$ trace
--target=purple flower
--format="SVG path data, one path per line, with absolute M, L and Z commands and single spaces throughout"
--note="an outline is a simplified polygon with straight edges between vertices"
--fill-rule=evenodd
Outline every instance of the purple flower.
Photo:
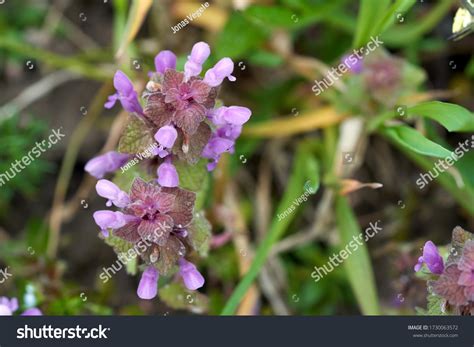
M 158 182 L 161 186 L 166 187 L 177 187 L 179 184 L 179 179 L 178 174 L 175 167 L 174 166 L 170 161 L 165 161 L 158 167 L 157 172 L 158 178 Z
M 222 83 L 225 78 L 227 78 L 231 81 L 235 81 L 236 79 L 232 74 L 234 68 L 234 64 L 231 59 L 226 57 L 219 60 L 213 68 L 209 69 L 206 73 L 203 81 L 207 84 L 212 87 L 217 87 Z
M 97 182 L 96 186 L 96 190 L 99 195 L 103 197 L 109 199 L 106 205 L 110 207 L 113 204 L 118 207 L 125 207 L 129 202 L 129 198 L 127 194 L 120 189 L 120 188 L 110 181 L 102 179 Z
M 84 169 L 91 175 L 99 179 L 103 178 L 105 174 L 113 172 L 117 170 L 129 160 L 130 156 L 127 154 L 119 153 L 114 151 L 110 151 L 88 161 Z
M 133 182 L 129 194 L 129 203 L 121 209 L 126 224 L 112 231 L 113 236 L 117 237 L 137 246 L 138 243 L 143 241 L 147 247 L 140 252 L 140 256 L 147 265 L 158 270 L 160 274 L 164 275 L 173 270 L 181 257 L 185 256 L 187 249 L 195 249 L 188 239 L 186 230 L 192 229 L 193 212 L 195 197 L 195 193 L 177 187 L 173 188 L 160 187 L 153 181 L 148 183 L 137 177 Z M 143 282 L 139 288 L 139 293 L 150 293 L 150 271 L 144 274 Z M 115 216 L 112 216 L 110 224 L 116 223 Z M 104 224 L 109 222 L 105 220 Z
M 178 188 L 170 188 L 160 187 L 152 182 L 148 183 L 137 177 L 133 183 L 130 191 L 128 204 L 123 207 L 124 217 L 126 220 L 126 224 L 114 231 L 115 235 L 131 243 L 135 243 L 141 240 L 149 240 L 161 246 L 166 245 L 174 228 L 185 228 L 192 222 L 195 194 Z M 173 249 L 182 249 L 178 244 L 173 244 Z
M 217 165 L 218 162 L 222 154 L 226 152 L 230 152 L 233 148 L 234 144 L 234 141 L 216 136 L 213 136 L 202 152 L 203 157 L 211 160 L 207 165 L 207 171 L 213 171 Z
M 362 72 L 363 68 L 363 62 L 362 58 L 358 58 L 356 55 L 352 54 L 345 54 L 341 59 L 341 63 L 345 64 L 351 72 L 355 74 L 359 74 Z
M 423 255 L 418 259 L 418 263 L 415 265 L 414 269 L 417 273 L 422 267 L 423 263 L 425 263 L 430 271 L 434 274 L 439 274 L 443 273 L 444 267 L 443 259 L 440 255 L 437 248 L 432 241 L 427 241 L 424 246 L 423 251 Z
M 6 297 L 0 297 L 0 315 L 11 315 L 19 308 L 18 301 L 16 298 L 9 299 Z
M 0 316 L 11 316 L 13 313 L 8 306 L 2 305 L 0 305 Z
M 188 261 L 183 258 L 179 259 L 179 266 L 180 268 L 179 273 L 183 280 L 186 287 L 190 290 L 196 290 L 204 285 L 205 281 L 203 277 L 197 269 L 195 265 Z
M 0 297 L 0 316 L 9 316 L 13 315 L 14 312 L 18 310 L 19 305 L 18 304 L 18 300 L 15 298 L 9 299 L 6 297 Z M 22 313 L 22 315 L 42 315 L 41 311 L 39 309 L 35 308 L 31 308 Z
M 206 72 L 204 78 L 199 77 L 202 70 L 202 66 L 210 54 L 210 46 L 204 42 L 198 42 L 193 47 L 184 68 L 184 74 L 172 68 L 161 69 L 164 73 L 148 83 L 144 96 L 146 103 L 144 110 L 144 116 L 150 122 L 156 141 L 161 145 L 154 153 L 161 158 L 166 158 L 172 154 L 174 158 L 194 165 L 202 157 L 213 160 L 208 165 L 210 170 L 215 166 L 221 154 L 226 151 L 232 153 L 234 149 L 234 144 L 242 130 L 242 125 L 248 121 L 252 112 L 246 107 L 235 106 L 214 108 L 219 86 L 226 77 L 231 81 L 236 80 L 232 73 L 235 65 L 230 58 L 223 58 L 213 67 Z M 158 170 L 161 175 L 158 182 L 167 186 L 178 184 L 175 169 L 167 160 Z M 212 122 L 215 127 L 205 120 L 206 118 Z
M 141 105 L 138 100 L 137 92 L 135 91 L 132 83 L 126 75 L 121 71 L 119 70 L 115 73 L 113 82 L 114 86 L 117 91 L 116 93 L 109 96 L 108 101 L 104 104 L 105 108 L 109 109 L 113 107 L 118 99 L 121 103 L 123 108 L 127 111 L 132 113 L 136 113 L 142 116 L 143 112 Z
M 154 60 L 156 71 L 162 74 L 164 74 L 167 68 L 168 69 L 175 69 L 176 67 L 176 59 L 177 61 L 176 55 L 172 52 L 168 50 L 164 50 L 157 54 Z
M 178 134 L 177 133 L 176 129 L 172 126 L 162 126 L 156 133 L 154 137 L 157 142 L 164 148 L 172 148 L 176 140 Z
M 235 125 L 242 125 L 248 121 L 251 115 L 251 112 L 249 108 L 238 106 L 231 106 L 229 107 L 223 106 L 217 109 L 216 109 L 211 112 L 211 117 L 214 124 L 219 125 L 226 125 L 230 124 Z
M 30 308 L 26 310 L 20 315 L 25 316 L 41 316 L 42 314 L 41 310 L 40 310 L 37 308 Z
M 137 291 L 137 295 L 142 299 L 150 300 L 154 298 L 157 294 L 158 288 L 157 289 L 159 275 L 158 271 L 152 266 L 149 266 L 143 273 L 141 277 Z
M 210 54 L 210 48 L 208 44 L 204 42 L 198 42 L 193 46 L 190 57 L 189 55 L 187 63 L 186 61 L 184 68 L 185 78 L 187 81 L 190 77 L 199 75 L 202 70 L 202 66 L 209 56 Z
M 126 215 L 119 211 L 101 210 L 94 212 L 93 217 L 96 223 L 101 229 L 103 235 L 107 237 L 108 235 L 107 229 L 117 229 L 122 227 L 126 224 L 136 219 L 134 216 Z

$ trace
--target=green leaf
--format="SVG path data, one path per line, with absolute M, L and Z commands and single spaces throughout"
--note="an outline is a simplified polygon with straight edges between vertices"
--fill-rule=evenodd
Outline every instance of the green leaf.
M 223 30 L 218 37 L 216 47 L 216 53 L 219 58 L 225 57 L 236 58 L 243 56 L 248 52 L 260 46 L 262 42 L 266 39 L 267 33 L 264 27 L 255 24 L 247 19 L 240 13 L 237 12 L 232 14 Z
M 160 299 L 164 302 L 170 307 L 174 309 L 183 309 L 188 310 L 194 313 L 203 313 L 207 311 L 208 303 L 208 298 L 203 294 L 197 291 L 189 291 L 180 283 L 175 283 L 166 284 L 167 285 L 159 289 L 159 295 Z
M 437 101 L 432 101 L 428 102 L 425 102 L 408 108 L 408 113 L 410 116 L 417 115 L 432 119 L 438 122 L 450 132 L 457 131 L 461 132 L 464 131 L 474 131 L 474 114 L 468 110 L 458 105 L 454 104 Z
M 137 271 L 138 263 L 138 256 L 133 256 L 135 257 L 129 257 L 125 259 L 129 259 L 128 260 L 125 265 L 127 274 L 134 275 L 136 275 Z
M 279 66 L 283 63 L 283 58 L 280 56 L 276 54 L 262 50 L 257 50 L 250 55 L 248 59 L 251 64 L 256 65 L 267 67 L 274 67 L 272 68 Z
M 194 250 L 199 253 L 203 257 L 207 255 L 209 248 L 209 243 L 211 236 L 211 226 L 210 224 L 204 215 L 202 211 L 195 214 L 192 221 L 190 226 L 187 228 L 188 232 L 188 238 Z
M 124 171 L 120 169 L 116 173 L 112 181 L 122 190 L 126 192 L 129 192 L 134 179 L 139 177 L 143 179 L 144 181 L 149 182 L 157 177 L 153 177 L 139 162 L 132 166 L 127 166 Z
M 26 227 L 26 244 L 37 253 L 43 255 L 45 254 L 47 247 L 48 240 L 49 234 L 49 229 L 47 224 L 45 224 L 43 220 L 34 218 L 28 221 Z
M 438 315 L 436 316 L 442 315 L 446 315 L 446 312 L 443 312 L 442 308 L 445 304 L 445 300 L 441 297 L 434 294 L 430 293 L 427 298 L 427 307 L 428 311 L 427 314 L 430 315 Z
M 451 151 L 428 139 L 411 127 L 400 125 L 401 126 L 383 127 L 379 130 L 392 140 L 406 148 L 416 153 L 440 158 L 444 158 L 451 155 Z
M 313 155 L 305 148 L 304 144 L 300 144 L 297 150 L 295 161 L 288 185 L 283 197 L 278 206 L 269 231 L 261 243 L 256 251 L 255 257 L 250 268 L 238 285 L 232 294 L 220 315 L 229 315 L 234 313 L 243 297 L 252 284 L 266 260 L 266 258 L 274 243 L 279 240 L 282 235 L 287 229 L 296 215 L 296 211 L 303 205 L 298 199 L 303 196 L 316 193 L 316 190 L 307 191 L 308 187 L 319 187 L 319 167 L 317 162 Z
M 445 0 L 438 2 L 432 6 L 427 14 L 412 21 L 405 20 L 403 24 L 391 28 L 382 36 L 382 40 L 389 46 L 394 47 L 406 46 L 413 43 L 421 38 L 421 36 L 431 31 L 435 27 L 437 26 L 450 10 L 455 0 Z
M 183 161 L 175 161 L 174 164 L 178 173 L 179 179 L 179 186 L 184 189 L 190 190 L 196 192 L 198 192 L 204 188 L 206 184 L 206 180 L 208 177 L 208 172 L 206 166 L 208 161 L 202 158 L 199 162 L 194 165 L 190 165 Z
M 357 48 L 361 47 L 369 41 L 371 36 L 380 34 L 378 32 L 374 32 L 374 29 L 378 26 L 375 24 L 380 22 L 381 14 L 384 14 L 390 2 L 389 0 L 361 0 L 360 5 L 357 23 L 356 31 L 353 43 L 353 47 Z
M 407 61 L 402 61 L 402 76 L 403 90 L 403 94 L 408 95 L 416 93 L 418 89 L 426 79 L 426 73 L 423 69 L 416 65 L 412 64 Z
M 254 5 L 248 7 L 244 12 L 247 17 L 251 17 L 257 20 L 262 22 L 263 25 L 273 27 L 280 27 L 289 28 L 294 27 L 296 23 L 291 17 L 296 18 L 293 12 L 287 8 L 275 6 L 268 6 Z
M 363 244 L 345 259 L 344 264 L 348 277 L 350 283 L 363 314 L 368 315 L 375 315 L 379 314 L 379 307 L 373 271 L 369 255 L 366 244 L 362 243 Z M 345 197 L 338 196 L 336 200 L 336 212 L 337 224 L 343 246 L 342 249 L 351 242 L 355 242 L 354 237 L 358 238 L 362 231 Z
M 142 153 L 150 149 L 156 142 L 153 137 L 143 120 L 140 119 L 136 116 L 130 115 L 128 123 L 119 141 L 118 151 L 122 153 L 126 153 L 135 154 Z
M 393 25 L 397 19 L 398 14 L 402 15 L 410 9 L 416 2 L 416 0 L 396 0 L 388 9 L 383 17 L 376 26 L 373 31 L 376 35 L 380 35 Z
M 474 216 L 474 204 L 471 202 L 474 201 L 474 188 L 468 184 L 463 187 L 458 187 L 452 175 L 445 171 L 440 173 L 436 180 L 437 183 L 444 187 L 469 214 Z M 433 169 L 435 163 L 430 159 L 420 155 L 389 137 L 389 140 L 403 152 L 408 157 L 426 172 Z
M 115 236 L 110 232 L 108 237 L 104 238 L 105 243 L 110 246 L 113 247 L 114 250 L 117 254 L 122 253 L 127 253 L 133 246 L 132 244 L 120 238 Z

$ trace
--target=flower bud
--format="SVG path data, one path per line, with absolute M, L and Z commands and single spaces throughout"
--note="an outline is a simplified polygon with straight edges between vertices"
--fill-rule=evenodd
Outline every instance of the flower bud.
M 182 278 L 187 289 L 192 290 L 196 290 L 204 285 L 205 281 L 203 277 L 194 264 L 185 260 L 183 257 L 179 261 L 180 268 L 179 273 Z
M 168 50 L 164 50 L 157 54 L 154 60 L 156 71 L 162 74 L 167 70 L 165 69 L 175 69 L 176 67 L 176 59 L 177 61 L 176 55 L 172 52 Z
M 137 295 L 142 299 L 148 300 L 152 299 L 157 295 L 158 287 L 158 282 L 159 274 L 157 270 L 153 266 L 149 266 L 143 273 L 141 277 L 137 291 Z

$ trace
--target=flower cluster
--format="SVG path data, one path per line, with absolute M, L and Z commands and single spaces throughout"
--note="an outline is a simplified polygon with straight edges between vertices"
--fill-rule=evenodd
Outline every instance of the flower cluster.
M 448 310 L 456 314 L 474 314 L 474 235 L 466 231 L 459 227 L 456 227 L 453 232 L 452 249 L 445 262 L 435 245 L 430 241 L 426 242 L 423 251 L 423 256 L 419 258 L 418 262 L 415 266 L 415 271 L 420 271 L 424 262 L 434 278 L 428 282 L 430 293 L 441 298 L 443 303 L 443 307 L 442 311 L 446 312 Z
M 196 253 L 202 256 L 207 253 L 210 236 L 210 225 L 202 213 L 195 211 L 196 193 L 202 190 L 202 185 L 188 183 L 192 181 L 200 183 L 207 173 L 205 167 L 196 163 L 207 164 L 207 170 L 212 172 L 223 152 L 233 153 L 235 142 L 252 113 L 247 107 L 235 106 L 216 106 L 219 87 L 225 79 L 236 81 L 233 75 L 234 65 L 230 58 L 223 58 L 201 76 L 203 65 L 210 55 L 210 48 L 207 43 L 199 42 L 194 45 L 182 72 L 176 70 L 176 55 L 170 51 L 162 51 L 155 58 L 155 71 L 149 74 L 149 80 L 142 95 L 142 104 L 138 98 L 138 94 L 129 78 L 121 70 L 115 74 L 113 83 L 116 91 L 106 102 L 105 107 L 112 108 L 118 100 L 130 115 L 128 123 L 120 139 L 117 150 L 106 153 L 89 161 L 86 165 L 85 170 L 99 179 L 96 186 L 97 193 L 107 199 L 107 207 L 116 206 L 116 210 L 102 210 L 94 212 L 93 217 L 100 229 L 105 242 L 114 248 L 116 254 L 131 253 L 142 258 L 142 275 L 137 291 L 139 298 L 150 299 L 156 297 L 159 276 L 176 274 L 188 290 L 196 290 L 204 285 L 204 278 L 190 260 Z M 143 164 L 133 170 L 134 183 L 128 181 L 128 176 L 117 177 L 114 182 L 102 178 L 104 176 L 126 166 L 132 166 L 143 160 Z M 178 173 L 186 172 L 186 179 L 180 178 Z
M 110 109 L 118 100 L 126 111 L 132 113 L 136 121 L 141 122 L 140 141 L 155 141 L 159 146 L 154 154 L 158 162 L 157 173 L 159 184 L 164 187 L 178 187 L 179 177 L 173 162 L 177 159 L 193 165 L 201 158 L 209 159 L 208 168 L 209 172 L 214 169 L 221 155 L 226 152 L 233 153 L 235 141 L 241 133 L 243 124 L 249 120 L 251 113 L 249 109 L 241 106 L 215 107 L 219 87 L 225 79 L 236 81 L 232 73 L 235 65 L 230 58 L 222 58 L 201 77 L 202 67 L 210 54 L 209 44 L 203 42 L 199 42 L 194 45 L 182 72 L 176 71 L 176 56 L 170 51 L 162 51 L 155 58 L 156 71 L 150 74 L 150 79 L 143 94 L 144 104 L 143 109 L 132 83 L 124 73 L 119 70 L 114 76 L 114 86 L 117 92 L 109 97 L 105 107 Z M 98 178 L 102 178 L 105 173 L 116 171 L 127 159 L 126 155 L 136 154 L 136 146 L 129 148 L 123 146 L 121 153 L 111 152 L 91 160 L 86 166 L 86 171 Z
M 93 216 L 96 223 L 101 229 L 105 238 L 110 237 L 109 230 L 117 237 L 129 243 L 131 248 L 141 242 L 141 248 L 140 256 L 144 262 L 146 268 L 140 281 L 137 293 L 140 298 L 151 299 L 157 295 L 157 283 L 159 274 L 168 275 L 177 264 L 179 268 L 179 273 L 184 283 L 189 290 L 195 290 L 203 286 L 205 280 L 193 264 L 184 258 L 187 253 L 195 248 L 193 241 L 193 227 L 192 223 L 195 193 L 176 187 L 161 187 L 153 182 L 147 183 L 140 178 L 136 178 L 133 182 L 129 194 L 123 191 L 113 183 L 104 179 L 97 181 L 96 190 L 99 195 L 107 199 L 107 206 L 115 205 L 120 211 L 102 210 L 96 211 Z
M 10 316 L 17 311 L 19 307 L 17 298 L 8 299 L 7 297 L 0 297 L 0 316 Z M 20 315 L 27 316 L 35 316 L 42 315 L 42 312 L 37 308 L 30 308 L 26 310 Z

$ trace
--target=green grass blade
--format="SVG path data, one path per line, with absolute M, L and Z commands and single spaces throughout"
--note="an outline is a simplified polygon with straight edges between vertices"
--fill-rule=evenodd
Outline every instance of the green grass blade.
M 376 315 L 380 313 L 376 287 L 371 262 L 366 244 L 362 240 L 362 244 L 351 254 L 344 260 L 344 265 L 351 286 L 363 314 L 368 315 Z M 358 238 L 362 231 L 345 197 L 339 196 L 336 200 L 336 213 L 338 230 L 340 234 L 342 246 L 343 248 L 351 242 L 356 242 L 353 238 Z
M 221 315 L 232 315 L 236 310 L 239 304 L 246 293 L 257 276 L 265 261 L 274 243 L 279 240 L 282 235 L 286 230 L 295 216 L 297 211 L 293 211 L 285 218 L 279 221 L 277 216 L 282 213 L 290 207 L 296 199 L 304 193 L 304 189 L 308 187 L 307 181 L 309 180 L 311 185 L 311 192 L 314 194 L 319 187 L 319 171 L 317 162 L 309 153 L 300 146 L 296 155 L 293 171 L 289 180 L 287 189 L 277 209 L 277 213 L 273 219 L 270 229 L 268 233 L 258 248 L 253 261 L 249 270 L 240 282 L 225 305 Z
M 376 35 L 379 33 L 374 33 L 374 29 L 376 25 L 380 20 L 381 14 L 385 13 L 390 2 L 389 0 L 361 0 L 360 5 L 357 23 L 356 31 L 353 43 L 353 48 L 358 48 L 362 46 L 367 43 L 372 35 Z

